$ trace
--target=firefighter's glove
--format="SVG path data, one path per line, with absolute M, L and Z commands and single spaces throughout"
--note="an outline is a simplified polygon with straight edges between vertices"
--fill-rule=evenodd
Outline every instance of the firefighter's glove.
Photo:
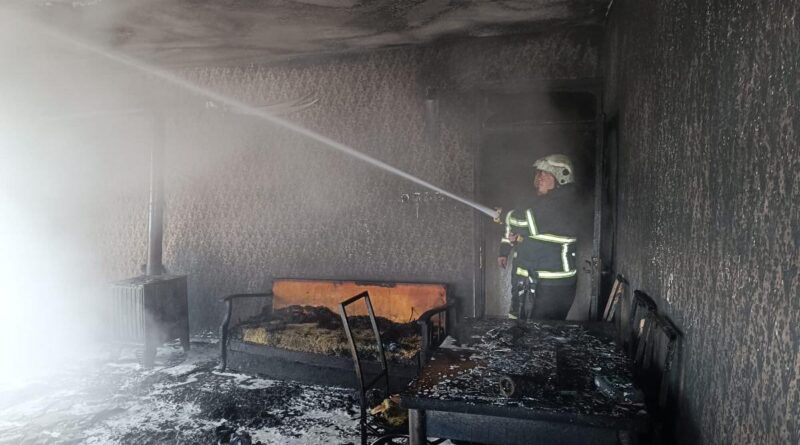
M 517 234 L 512 232 L 508 234 L 507 238 L 511 243 L 512 245 L 516 245 L 522 243 L 524 240 L 524 236 Z
M 502 208 L 497 207 L 499 208 L 495 208 L 495 213 L 493 217 L 494 222 L 499 224 L 503 224 L 502 217 Z

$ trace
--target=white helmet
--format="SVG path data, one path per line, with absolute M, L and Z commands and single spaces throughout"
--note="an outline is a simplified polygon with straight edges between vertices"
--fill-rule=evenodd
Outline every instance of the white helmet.
M 534 168 L 553 174 L 556 180 L 559 185 L 563 185 L 575 182 L 573 164 L 567 156 L 560 154 L 554 154 L 538 159 L 534 164 Z

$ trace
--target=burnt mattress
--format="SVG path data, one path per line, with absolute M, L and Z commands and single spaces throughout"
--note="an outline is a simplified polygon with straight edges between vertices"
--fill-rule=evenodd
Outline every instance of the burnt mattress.
M 350 356 L 349 344 L 339 316 L 326 307 L 294 305 L 272 311 L 266 311 L 242 322 L 233 329 L 233 337 L 245 343 L 272 347 L 292 351 L 320 354 L 332 356 Z M 387 361 L 398 363 L 414 363 L 421 348 L 421 340 L 416 322 L 398 323 L 378 316 L 377 321 Z M 377 360 L 377 345 L 367 316 L 354 316 L 349 318 L 352 330 L 361 358 L 368 360 Z

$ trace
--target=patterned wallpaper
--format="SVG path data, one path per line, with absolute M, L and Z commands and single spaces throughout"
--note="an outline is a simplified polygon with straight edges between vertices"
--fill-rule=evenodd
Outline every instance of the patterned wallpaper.
M 153 93 L 168 102 L 165 261 L 169 271 L 189 274 L 191 324 L 194 332 L 217 328 L 223 310 L 217 299 L 229 293 L 267 290 L 273 278 L 288 277 L 444 282 L 464 301 L 466 313 L 471 313 L 473 297 L 473 210 L 449 200 L 429 200 L 418 207 L 401 201 L 401 194 L 426 191 L 415 185 L 278 128 L 200 100 L 165 91 Z M 473 156 L 478 138 L 480 106 L 474 87 L 483 82 L 597 77 L 598 64 L 597 28 L 578 29 L 558 34 L 452 42 L 423 47 L 408 47 L 326 59 L 302 60 L 276 66 L 186 68 L 181 74 L 188 80 L 255 105 L 274 104 L 308 96 L 319 100 L 315 105 L 286 117 L 451 191 L 471 197 L 473 192 Z M 146 256 L 146 180 L 140 180 L 137 187 L 119 194 L 104 233 L 105 268 L 110 280 L 135 274 Z M 440 99 L 438 140 L 430 141 L 425 132 L 424 93 L 427 87 L 436 87 Z M 137 174 L 146 179 L 146 169 Z

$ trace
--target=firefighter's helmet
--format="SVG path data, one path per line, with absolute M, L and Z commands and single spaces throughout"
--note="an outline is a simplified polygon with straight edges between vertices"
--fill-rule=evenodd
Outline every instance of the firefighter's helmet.
M 563 185 L 575 182 L 573 164 L 567 156 L 560 154 L 554 154 L 538 159 L 534 164 L 534 168 L 553 174 L 558 185 Z

